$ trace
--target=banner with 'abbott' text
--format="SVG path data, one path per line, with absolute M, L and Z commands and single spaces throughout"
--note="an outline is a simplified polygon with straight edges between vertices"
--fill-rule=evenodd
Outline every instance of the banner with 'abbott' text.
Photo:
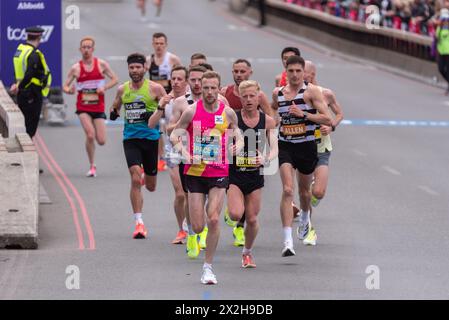
M 48 65 L 52 74 L 52 87 L 61 87 L 62 65 L 62 51 L 61 0 L 0 0 L 0 24 L 1 28 L 0 39 L 0 79 L 3 81 L 4 85 L 9 87 L 15 80 L 13 62 L 13 58 L 19 43 L 26 41 L 26 34 L 25 29 L 30 26 L 39 26 L 45 30 L 39 48 L 44 54 Z

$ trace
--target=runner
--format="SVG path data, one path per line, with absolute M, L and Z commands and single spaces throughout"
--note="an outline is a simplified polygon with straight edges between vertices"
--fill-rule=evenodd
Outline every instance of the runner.
M 95 152 L 95 140 L 101 146 L 106 143 L 105 110 L 104 95 L 105 91 L 113 87 L 117 84 L 118 80 L 117 76 L 112 70 L 107 62 L 94 56 L 95 42 L 94 38 L 90 37 L 83 37 L 80 42 L 80 51 L 82 55 L 82 59 L 71 67 L 63 87 L 63 91 L 67 94 L 73 94 L 78 93 L 76 107 L 76 111 L 86 136 L 86 140 L 85 144 L 89 162 L 90 168 L 86 175 L 89 177 L 96 177 Z M 111 79 L 105 84 L 105 76 Z M 71 84 L 76 80 L 76 86 Z
M 191 56 L 191 62 L 189 67 L 191 67 L 205 63 L 207 63 L 207 59 L 205 55 L 201 53 L 196 53 Z
M 343 114 L 341 106 L 337 101 L 334 93 L 332 90 L 318 86 L 316 79 L 316 66 L 310 61 L 305 61 L 304 80 L 318 87 L 322 93 L 327 106 L 331 109 L 335 116 L 333 117 L 331 126 L 321 125 L 319 127 L 319 132 L 316 132 L 316 136 L 318 145 L 318 162 L 314 174 L 314 180 L 312 184 L 312 189 L 311 206 L 316 207 L 319 203 L 321 199 L 323 199 L 327 188 L 329 173 L 329 160 L 331 155 L 332 147 L 330 134 L 334 131 L 338 125 L 343 119 Z M 306 245 L 316 245 L 317 237 L 316 232 L 310 232 L 308 237 L 307 237 L 302 241 Z M 304 220 L 300 216 L 300 220 Z M 302 211 L 301 215 L 305 213 Z
M 163 33 L 153 33 L 152 40 L 152 44 L 154 51 L 154 53 L 147 57 L 147 67 L 149 67 L 149 78 L 163 86 L 167 93 L 170 93 L 172 89 L 170 83 L 170 79 L 171 71 L 175 65 L 181 65 L 179 57 L 167 51 L 168 42 L 167 36 Z M 161 136 L 159 143 L 158 171 L 162 171 L 166 170 L 166 166 L 165 161 L 160 158 L 164 158 L 164 145 L 163 136 Z M 163 132 L 165 129 L 165 122 L 163 119 L 160 124 Z
M 221 94 L 226 97 L 229 103 L 229 106 L 236 111 L 242 109 L 242 104 L 239 93 L 239 85 L 244 81 L 248 81 L 253 72 L 250 62 L 244 59 L 238 59 L 233 64 L 232 71 L 234 83 L 224 87 L 221 90 Z M 226 224 L 233 227 L 234 246 L 240 247 L 244 245 L 245 241 L 244 231 L 245 213 L 237 223 L 229 217 L 228 207 L 226 207 L 224 217 Z M 266 95 L 262 91 L 258 90 L 258 107 L 269 116 L 271 113 L 271 105 Z
M 154 111 L 158 108 L 162 108 L 169 102 L 172 97 L 167 95 L 163 87 L 156 83 L 144 78 L 145 72 L 145 56 L 139 53 L 135 53 L 128 56 L 127 61 L 130 80 L 119 86 L 115 99 L 111 108 L 111 120 L 115 120 L 118 116 L 123 103 L 125 111 L 124 116 L 123 146 L 131 178 L 131 184 L 130 197 L 135 219 L 136 225 L 133 235 L 133 239 L 139 239 L 146 238 L 147 232 L 142 218 L 143 200 L 141 189 L 141 167 L 142 165 L 145 173 L 145 186 L 150 192 L 154 192 L 156 188 L 157 176 L 157 162 L 158 150 L 159 128 L 152 129 L 148 127 L 148 120 Z
M 247 223 L 245 228 L 244 247 L 242 253 L 242 268 L 255 268 L 256 266 L 252 253 L 252 249 L 258 232 L 259 226 L 257 217 L 260 210 L 262 189 L 264 185 L 264 177 L 260 167 L 268 163 L 273 159 L 278 156 L 278 150 L 277 139 L 275 130 L 276 124 L 274 119 L 258 110 L 260 87 L 257 82 L 251 80 L 247 80 L 240 83 L 239 88 L 239 95 L 242 102 L 242 109 L 236 112 L 238 120 L 238 126 L 243 132 L 245 143 L 244 149 L 238 153 L 230 167 L 230 185 L 227 193 L 229 213 L 231 219 L 236 221 L 241 219 L 245 214 Z M 265 145 L 265 141 L 267 137 L 270 148 L 270 152 L 265 157 L 263 154 Z
M 283 257 L 295 255 L 293 247 L 292 232 L 293 213 L 291 207 L 294 196 L 293 177 L 292 170 L 298 170 L 298 181 L 301 209 L 306 213 L 301 216 L 299 236 L 302 241 L 312 229 L 309 217 L 310 209 L 310 186 L 315 168 L 318 161 L 315 139 L 315 129 L 317 124 L 331 125 L 331 119 L 320 90 L 315 85 L 304 83 L 304 72 L 305 62 L 303 58 L 297 56 L 293 56 L 287 59 L 286 66 L 288 84 L 284 87 L 275 88 L 273 92 L 273 109 L 277 109 L 280 118 L 279 139 L 279 163 L 283 190 L 281 204 L 281 217 L 284 234 L 284 248 L 282 252 Z
M 180 178 L 179 166 L 181 159 L 179 152 L 173 150 L 171 142 L 167 138 L 165 145 L 165 160 L 169 169 L 171 181 L 175 192 L 174 209 L 179 229 L 176 238 L 171 242 L 174 244 L 183 244 L 187 236 L 187 232 L 183 228 L 183 222 L 186 217 L 186 197 L 184 193 Z M 187 83 L 188 70 L 182 66 L 177 66 L 172 69 L 171 76 L 172 93 L 173 98 L 165 107 L 165 111 L 157 110 L 149 120 L 149 127 L 154 129 L 164 115 L 167 123 L 171 122 L 173 111 L 173 105 L 176 98 L 185 96 L 186 94 L 188 82 Z
M 186 130 L 189 138 L 189 150 L 178 140 L 180 136 L 174 131 L 171 136 L 171 140 L 189 161 L 185 165 L 186 183 L 188 191 L 190 219 L 194 233 L 200 233 L 205 226 L 204 209 L 207 195 L 207 223 L 209 230 L 207 237 L 206 255 L 201 280 L 202 284 L 218 284 L 212 269 L 212 262 L 217 247 L 219 235 L 219 215 L 222 209 L 226 190 L 229 183 L 229 167 L 227 159 L 227 129 L 233 130 L 236 137 L 236 145 L 232 149 L 233 154 L 237 153 L 243 145 L 243 138 L 238 128 L 237 118 L 234 111 L 218 100 L 218 96 L 220 84 L 220 76 L 217 72 L 208 71 L 202 75 L 202 98 L 185 111 L 182 115 L 176 128 Z
M 275 79 L 275 86 L 277 87 L 282 86 L 286 86 L 287 84 L 287 77 L 285 69 L 286 67 L 286 62 L 289 57 L 292 56 L 296 55 L 297 56 L 301 56 L 299 49 L 295 47 L 287 47 L 282 50 L 281 55 L 282 62 L 284 69 L 281 74 L 277 75 Z

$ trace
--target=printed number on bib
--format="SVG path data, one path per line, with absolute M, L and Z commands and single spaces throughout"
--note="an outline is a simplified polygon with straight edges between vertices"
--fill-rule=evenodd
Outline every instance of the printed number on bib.
M 145 104 L 144 102 L 133 102 L 135 103 L 126 104 L 125 107 L 125 116 L 129 123 L 137 123 L 144 122 L 144 115 L 146 111 Z
M 202 160 L 204 163 L 215 162 L 219 162 L 220 156 L 221 156 L 221 152 L 220 137 L 214 136 L 199 136 L 195 138 L 194 147 L 193 151 L 194 155 L 200 155 Z

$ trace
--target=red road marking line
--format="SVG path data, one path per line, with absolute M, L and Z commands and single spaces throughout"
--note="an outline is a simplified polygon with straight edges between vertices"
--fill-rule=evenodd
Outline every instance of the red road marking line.
M 48 158 L 55 168 L 72 191 L 79 204 L 88 236 L 89 240 L 89 250 L 95 250 L 95 240 L 93 231 L 84 201 L 76 188 L 60 167 L 56 161 L 52 156 L 45 143 L 39 134 L 36 134 L 36 138 L 43 150 L 46 154 Z
M 72 211 L 73 218 L 78 239 L 79 247 L 80 250 L 84 250 L 85 248 L 83 236 L 78 217 L 78 212 L 75 204 L 66 187 L 63 182 L 54 170 L 53 168 L 40 148 L 38 141 L 36 141 L 35 145 L 40 157 L 44 162 L 48 169 L 51 173 L 57 182 L 60 186 L 68 201 Z

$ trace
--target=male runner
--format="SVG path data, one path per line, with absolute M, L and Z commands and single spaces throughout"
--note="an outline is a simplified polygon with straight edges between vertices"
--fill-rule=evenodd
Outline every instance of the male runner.
M 273 109 L 277 109 L 280 118 L 279 139 L 279 163 L 283 190 L 281 204 L 281 217 L 284 233 L 284 248 L 282 252 L 283 257 L 295 255 L 293 247 L 292 232 L 293 213 L 291 207 L 293 199 L 293 177 L 291 173 L 293 169 L 298 171 L 298 182 L 301 208 L 305 213 L 302 218 L 299 237 L 304 239 L 312 228 L 309 217 L 310 209 L 310 186 L 315 168 L 318 161 L 315 139 L 315 132 L 316 124 L 331 125 L 331 119 L 328 109 L 325 104 L 321 91 L 315 85 L 304 83 L 304 70 L 305 62 L 303 58 L 296 56 L 292 56 L 286 61 L 287 80 L 288 84 L 284 87 L 276 87 L 273 92 Z
M 80 51 L 82 55 L 82 59 L 71 67 L 63 87 L 63 91 L 67 94 L 73 94 L 78 93 L 76 107 L 76 113 L 78 115 L 86 136 L 86 140 L 85 144 L 89 162 L 90 168 L 86 175 L 89 177 L 96 177 L 95 152 L 95 139 L 99 145 L 104 145 L 106 141 L 106 135 L 105 118 L 106 120 L 104 97 L 105 91 L 111 88 L 117 84 L 118 80 L 117 76 L 111 69 L 107 62 L 94 56 L 95 40 L 91 37 L 83 37 L 80 42 Z M 105 76 L 110 78 L 109 82 L 105 84 Z M 75 79 L 77 83 L 76 86 L 71 84 Z
M 276 133 L 276 124 L 274 119 L 258 110 L 260 87 L 257 81 L 247 80 L 240 83 L 239 88 L 239 95 L 242 102 L 242 109 L 236 112 L 238 120 L 238 126 L 243 132 L 245 144 L 243 149 L 234 158 L 229 171 L 230 185 L 227 193 L 229 214 L 232 220 L 240 220 L 244 214 L 246 217 L 246 223 L 244 247 L 242 253 L 242 268 L 256 268 L 252 252 L 253 245 L 259 229 L 258 220 L 257 216 L 260 210 L 262 189 L 264 185 L 264 177 L 260 167 L 268 163 L 273 159 L 278 156 L 278 149 Z M 264 155 L 265 140 L 268 136 L 270 151 L 265 157 Z
M 153 34 L 152 39 L 152 44 L 154 51 L 154 53 L 147 57 L 147 66 L 149 69 L 149 79 L 156 82 L 163 86 L 167 93 L 170 93 L 172 89 L 170 83 L 170 77 L 173 67 L 181 64 L 179 57 L 167 51 L 168 41 L 167 36 L 163 33 L 158 32 Z M 166 168 L 165 160 L 159 159 L 164 157 L 164 145 L 163 136 L 161 136 L 159 143 L 159 151 L 158 170 L 163 172 Z M 161 120 L 162 131 L 164 131 L 165 120 Z
M 156 188 L 157 176 L 157 162 L 158 150 L 159 128 L 152 129 L 148 127 L 148 120 L 157 108 L 162 108 L 172 98 L 166 94 L 162 86 L 154 82 L 144 78 L 145 72 L 145 56 L 139 53 L 135 53 L 128 56 L 127 61 L 130 80 L 119 86 L 115 99 L 111 108 L 111 120 L 115 120 L 118 116 L 122 105 L 124 106 L 124 122 L 125 122 L 123 134 L 124 138 L 123 145 L 131 179 L 131 184 L 130 197 L 136 224 L 135 230 L 133 234 L 133 239 L 141 239 L 147 237 L 147 232 L 142 219 L 143 199 L 141 191 L 141 167 L 142 165 L 145 173 L 145 186 L 150 192 L 154 192 Z
M 233 130 L 236 138 L 236 145 L 232 147 L 232 154 L 238 153 L 243 144 L 243 138 L 238 128 L 237 118 L 234 111 L 218 100 L 218 96 L 220 84 L 220 76 L 217 72 L 208 71 L 202 75 L 202 98 L 184 112 L 179 122 L 171 136 L 171 140 L 189 161 L 185 165 L 186 183 L 188 191 L 190 220 L 194 232 L 198 233 L 202 231 L 205 225 L 204 208 L 207 195 L 207 223 L 209 230 L 207 237 L 206 255 L 201 280 L 202 284 L 218 284 L 212 269 L 212 262 L 217 247 L 219 235 L 219 215 L 222 209 L 226 190 L 229 183 L 229 171 L 227 145 L 227 129 Z M 179 141 L 179 128 L 185 134 L 187 129 L 190 151 Z
M 249 80 L 253 72 L 250 62 L 244 59 L 238 59 L 233 64 L 232 71 L 234 83 L 224 87 L 221 90 L 221 94 L 226 97 L 229 103 L 229 106 L 236 111 L 242 109 L 242 104 L 239 93 L 239 85 L 244 81 Z M 236 223 L 229 218 L 228 208 L 226 208 L 224 217 L 226 224 L 233 227 L 234 246 L 243 246 L 245 242 L 244 229 L 245 215 L 242 216 L 240 221 Z M 271 105 L 266 95 L 260 89 L 258 92 L 258 105 L 263 112 L 268 115 L 271 115 Z
M 321 125 L 316 135 L 318 146 L 318 162 L 314 172 L 314 180 L 312 184 L 312 190 L 311 205 L 315 208 L 319 203 L 322 198 L 323 199 L 327 188 L 329 173 L 329 161 L 332 149 L 332 145 L 330 135 L 342 120 L 343 118 L 343 113 L 340 105 L 337 101 L 334 93 L 332 90 L 318 86 L 316 79 L 316 68 L 312 61 L 305 61 L 304 80 L 317 86 L 321 91 L 327 106 L 331 109 L 335 116 L 333 117 L 331 126 Z M 302 242 L 306 245 L 316 245 L 317 238 L 316 231 L 314 228 Z M 301 216 L 306 213 L 302 212 L 301 211 L 299 219 L 305 221 Z
M 287 47 L 282 50 L 281 55 L 282 62 L 284 69 L 282 73 L 276 76 L 275 81 L 275 86 L 277 87 L 282 86 L 286 86 L 287 84 L 287 77 L 285 69 L 286 65 L 286 60 L 291 56 L 297 55 L 295 56 L 301 56 L 299 49 L 295 47 Z
M 207 63 L 207 59 L 205 55 L 201 53 L 194 53 L 191 57 L 191 62 L 189 67 L 191 67 L 205 63 Z
M 186 216 L 186 197 L 183 190 L 180 178 L 179 167 L 181 160 L 180 153 L 174 150 L 170 141 L 168 140 L 165 144 L 165 160 L 170 172 L 170 176 L 175 193 L 174 208 L 175 213 L 179 229 L 176 238 L 171 242 L 174 244 L 183 244 L 187 236 L 187 232 L 183 230 L 183 222 Z M 184 97 L 186 94 L 188 83 L 187 81 L 188 71 L 184 66 L 176 66 L 172 69 L 171 76 L 171 82 L 173 99 L 166 105 L 164 111 L 158 109 L 151 117 L 149 121 L 149 128 L 155 128 L 163 116 L 165 117 L 167 123 L 170 123 L 173 113 L 173 105 L 176 98 Z

